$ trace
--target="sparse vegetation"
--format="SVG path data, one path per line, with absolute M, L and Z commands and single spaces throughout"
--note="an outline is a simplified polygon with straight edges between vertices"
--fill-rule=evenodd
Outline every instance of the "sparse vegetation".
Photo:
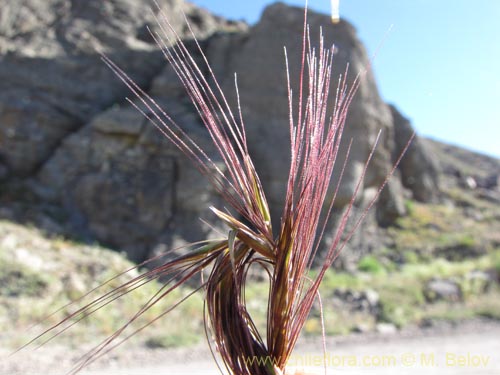
M 51 281 L 48 275 L 41 274 L 20 263 L 6 259 L 5 253 L 0 253 L 0 264 L 3 264 L 0 268 L 0 285 L 2 285 L 2 289 L 0 289 L 0 296 L 13 298 L 26 296 L 31 297 L 44 295 Z
M 386 230 L 393 242 L 360 259 L 356 273 L 328 269 L 321 288 L 326 334 L 344 334 L 354 331 L 375 329 L 378 322 L 391 323 L 399 327 L 433 321 L 483 317 L 499 319 L 500 230 L 494 203 L 476 198 L 474 191 L 450 189 L 444 194 L 455 204 L 424 204 L 410 200 L 406 201 L 408 215 Z M 60 237 L 47 237 L 36 228 L 24 227 L 3 220 L 0 225 L 0 323 L 8 329 L 0 334 L 3 345 L 19 346 L 34 334 L 22 330 L 37 320 L 133 265 L 120 255 L 102 248 L 75 243 Z M 170 318 L 158 321 L 152 330 L 146 330 L 133 341 L 151 347 L 171 347 L 177 345 L 191 345 L 204 338 L 203 320 L 201 315 L 202 295 L 198 293 L 171 313 Z M 113 333 L 158 287 L 155 282 L 144 286 L 111 308 L 98 311 L 91 320 L 86 318 L 60 338 L 70 345 L 92 340 Z M 258 329 L 264 329 L 268 286 L 266 282 L 251 282 L 245 289 L 249 310 Z M 458 285 L 463 299 L 457 302 L 441 301 L 428 302 L 425 296 L 426 285 L 432 279 L 449 280 Z M 380 295 L 375 311 L 362 310 L 359 306 L 340 301 L 336 291 L 359 293 L 370 288 Z M 318 306 L 315 305 L 304 326 L 304 335 L 321 335 L 321 318 Z M 144 316 L 145 320 L 153 318 L 162 312 L 177 298 L 190 291 L 183 288 L 158 304 Z M 75 310 L 73 306 L 68 306 L 44 323 L 50 325 Z M 118 286 L 128 276 L 124 275 L 110 284 L 110 288 Z
M 41 231 L 0 220 L 0 281 L 2 286 L 0 290 L 0 324 L 5 328 L 0 334 L 0 339 L 3 345 L 13 347 L 21 345 L 34 336 L 34 332 L 26 329 L 34 323 L 43 320 L 41 327 L 50 326 L 76 310 L 76 306 L 72 305 L 65 306 L 72 300 L 80 297 L 85 293 L 127 269 L 134 266 L 121 255 L 103 248 L 84 245 L 58 238 L 46 238 Z M 69 344 L 89 342 L 113 333 L 122 325 L 125 317 L 135 314 L 138 306 L 144 304 L 158 288 L 159 284 L 151 283 L 130 293 L 127 297 L 94 313 L 92 319 L 85 318 L 60 339 Z M 179 310 L 173 311 L 169 319 L 165 319 L 156 323 L 154 332 L 150 331 L 135 340 L 138 342 L 154 341 L 154 334 L 159 331 L 178 336 L 180 344 L 194 343 L 192 338 L 204 336 L 203 322 L 200 313 L 202 306 L 201 294 L 183 304 Z M 142 322 L 149 321 L 161 313 L 190 290 L 182 288 L 166 298 L 142 317 Z M 109 283 L 107 287 L 112 288 L 131 278 L 135 271 L 131 271 L 132 275 L 123 275 Z M 64 306 L 62 310 L 46 319 L 47 315 Z
M 372 288 L 380 294 L 380 312 L 376 317 L 378 321 L 392 323 L 399 327 L 411 323 L 418 324 L 426 319 L 432 319 L 437 317 L 454 319 L 481 316 L 498 317 L 498 308 L 494 301 L 500 300 L 500 290 L 498 282 L 494 275 L 489 280 L 487 272 L 494 270 L 494 263 L 499 254 L 498 250 L 487 255 L 474 259 L 470 259 L 460 262 L 450 262 L 444 259 L 440 259 L 430 262 L 407 264 L 395 272 L 376 274 L 365 274 L 363 278 L 355 275 L 348 276 L 344 274 L 330 275 L 326 276 L 327 281 L 322 289 L 322 294 L 325 299 L 332 295 L 332 290 L 350 285 L 351 289 L 360 291 Z M 426 302 L 424 293 L 427 282 L 435 278 L 453 279 L 459 284 L 464 297 L 463 301 L 454 304 L 444 303 L 430 304 Z M 342 325 L 354 327 L 360 318 L 347 315 L 347 321 Z M 365 320 L 369 322 L 371 317 L 365 314 Z M 331 308 L 327 303 L 325 310 Z M 442 309 L 446 314 L 439 313 Z M 351 279 L 352 283 L 345 281 Z
M 497 280 L 500 270 L 500 249 L 495 249 L 484 255 L 459 261 L 450 261 L 445 259 L 423 260 L 410 250 L 405 251 L 405 263 L 396 269 L 385 268 L 375 256 L 364 257 L 360 263 L 361 274 L 330 270 L 326 273 L 321 287 L 326 333 L 330 335 L 345 334 L 353 331 L 374 329 L 378 322 L 392 323 L 398 327 L 431 321 L 464 319 L 474 317 L 486 317 L 492 319 L 500 319 L 500 288 Z M 33 334 L 23 329 L 93 287 L 131 266 L 122 256 L 106 249 L 86 246 L 59 238 L 45 238 L 41 232 L 4 221 L 0 223 L 0 232 L 2 236 L 0 270 L 2 285 L 0 296 L 0 322 L 10 322 L 4 326 L 13 329 L 2 332 L 2 344 L 14 347 L 25 342 Z M 166 348 L 196 344 L 205 337 L 201 312 L 203 296 L 199 293 L 171 313 L 169 319 L 159 320 L 151 330 L 145 330 L 134 342 L 153 348 Z M 157 288 L 152 283 L 149 289 L 140 289 L 112 308 L 99 311 L 92 319 L 86 319 L 72 328 L 68 334 L 60 338 L 69 344 L 87 342 L 114 332 L 127 316 L 134 314 L 138 306 Z M 459 284 L 464 296 L 463 302 L 451 303 L 445 301 L 429 303 L 425 300 L 424 293 L 426 283 L 433 278 L 452 279 Z M 349 306 L 339 305 L 335 294 L 336 290 L 361 292 L 372 289 L 379 294 L 378 311 L 352 311 Z M 262 329 L 265 325 L 267 282 L 251 282 L 246 289 L 247 299 L 252 302 L 248 307 L 257 326 Z M 322 330 L 319 308 L 315 305 L 304 326 L 304 335 L 320 335 Z M 182 289 L 152 309 L 144 319 L 152 319 L 188 290 Z M 73 306 L 68 306 L 57 315 L 48 319 L 45 324 L 51 324 L 72 310 Z M 36 268 L 37 264 L 51 264 L 51 271 Z M 484 277 L 487 272 L 491 273 L 491 280 Z M 20 284 L 18 275 L 23 275 L 23 280 Z M 14 335 L 13 330 L 24 333 Z

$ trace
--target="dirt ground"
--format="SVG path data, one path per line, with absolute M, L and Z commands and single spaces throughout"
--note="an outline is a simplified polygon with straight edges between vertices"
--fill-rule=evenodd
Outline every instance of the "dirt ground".
M 372 375 L 385 374 L 422 374 L 426 375 L 469 374 L 473 375 L 500 374 L 500 322 L 481 320 L 474 320 L 457 325 L 443 324 L 427 329 L 408 329 L 392 334 L 360 334 L 344 337 L 328 338 L 326 342 L 327 351 L 324 357 L 322 338 L 302 340 L 289 364 L 324 375 L 323 357 L 325 358 L 327 374 L 368 374 Z M 217 367 L 206 344 L 190 349 L 164 350 L 150 350 L 140 347 L 120 348 L 80 373 L 83 375 L 184 375 L 219 374 Z M 61 375 L 67 373 L 78 356 L 77 352 L 58 346 L 49 346 L 35 351 L 25 350 L 9 358 L 5 349 L 0 349 L 0 375 Z

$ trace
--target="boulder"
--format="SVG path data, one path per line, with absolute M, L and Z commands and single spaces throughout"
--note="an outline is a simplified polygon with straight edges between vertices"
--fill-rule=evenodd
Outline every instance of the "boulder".
M 61 199 L 71 214 L 71 220 L 92 236 L 108 246 L 126 251 L 129 257 L 135 261 L 143 261 L 158 242 L 164 242 L 170 245 L 181 245 L 175 238 L 181 238 L 187 242 L 194 241 L 207 236 L 210 229 L 199 220 L 206 215 L 207 207 L 216 202 L 215 193 L 186 157 L 171 144 L 133 107 L 125 105 L 114 107 L 96 117 L 80 131 L 67 138 L 39 173 L 39 180 L 47 188 L 46 199 Z M 185 111 L 180 103 L 172 101 L 162 103 L 165 109 L 173 108 L 170 112 L 184 128 L 213 159 L 217 160 L 216 156 L 210 153 L 210 143 L 200 125 L 189 111 Z
M 401 179 L 403 186 L 411 191 L 414 199 L 423 202 L 434 202 L 438 200 L 440 191 L 439 176 L 440 169 L 437 156 L 433 154 L 432 148 L 428 147 L 423 139 L 416 135 L 398 167 L 401 174 Z M 397 160 L 414 131 L 410 121 L 401 114 L 396 107 L 391 105 L 390 107 L 393 119 L 394 132 L 395 136 L 395 147 L 393 151 L 393 160 Z
M 341 307 L 353 312 L 360 312 L 376 316 L 380 309 L 380 299 L 379 294 L 375 290 L 369 289 L 362 291 L 358 291 L 347 289 L 335 289 L 333 293 L 333 300 L 335 307 Z
M 237 78 L 243 115 L 252 156 L 263 182 L 274 217 L 273 222 L 279 223 L 289 169 L 289 112 L 284 53 L 283 49 L 286 45 L 293 91 L 298 98 L 303 26 L 303 9 L 277 3 L 266 8 L 260 21 L 245 34 L 223 35 L 211 39 L 208 48 L 208 56 L 219 82 L 235 108 L 234 72 L 238 74 Z M 342 207 L 350 200 L 366 160 L 379 130 L 389 133 L 392 123 L 391 112 L 379 95 L 372 72 L 368 71 L 363 77 L 358 91 L 351 105 L 344 134 L 345 143 L 340 155 L 345 155 L 346 144 L 353 137 L 354 142 L 349 161 L 336 202 L 337 207 Z M 309 12 L 308 22 L 313 34 L 310 39 L 317 44 L 321 26 L 327 45 L 335 43 L 336 52 L 331 92 L 335 93 L 338 75 L 345 72 L 347 62 L 350 66 L 348 80 L 351 84 L 355 76 L 369 66 L 369 58 L 352 25 L 344 20 L 334 25 L 327 15 Z M 391 163 L 391 151 L 382 144 L 377 149 L 364 184 L 365 187 L 378 186 L 385 177 Z M 337 162 L 338 167 L 334 179 L 338 179 L 342 157 Z
M 116 104 L 97 115 L 87 124 L 66 138 L 43 166 L 37 176 L 43 188 L 42 194 L 45 200 L 61 201 L 69 214 L 74 230 L 111 247 L 125 251 L 132 260 L 141 261 L 163 249 L 182 246 L 187 243 L 211 236 L 217 224 L 203 224 L 202 219 L 209 223 L 213 220 L 207 208 L 219 201 L 214 190 L 186 157 L 157 130 L 145 117 L 129 104 Z M 187 100 L 182 85 L 167 64 L 162 71 L 152 80 L 150 92 L 157 102 L 210 157 L 217 163 L 218 159 L 212 148 L 212 144 L 202 124 Z
M 381 193 L 377 202 L 376 209 L 377 222 L 380 226 L 385 227 L 392 225 L 399 218 L 405 215 L 407 211 L 404 202 L 404 194 L 402 185 L 400 180 L 395 176 L 394 178 L 390 179 L 384 189 Z
M 146 86 L 164 65 L 163 57 L 147 32 L 147 26 L 156 24 L 154 16 L 155 1 L 109 0 L 104 2 L 97 0 L 80 1 L 60 0 L 20 0 L 2 4 L 0 28 L 0 160 L 2 175 L 8 173 L 14 176 L 27 176 L 34 173 L 47 161 L 63 139 L 83 126 L 94 116 L 118 100 L 123 100 L 124 86 L 103 63 L 99 53 L 104 52 L 120 65 L 139 85 Z M 181 12 L 183 7 L 192 23 L 195 33 L 202 38 L 218 30 L 223 23 L 220 19 L 191 5 L 183 6 L 182 0 L 160 0 L 160 7 L 170 15 L 174 27 L 182 38 L 191 35 L 186 28 Z
M 428 302 L 434 302 L 442 300 L 450 302 L 457 302 L 461 301 L 463 297 L 462 292 L 460 285 L 456 282 L 452 280 L 442 279 L 433 279 L 428 282 L 424 291 L 424 294 Z
M 64 197 L 64 204 L 72 214 L 73 219 L 103 243 L 126 250 L 133 259 L 143 258 L 145 249 L 164 243 L 170 244 L 196 239 L 194 235 L 207 235 L 197 218 L 215 198 L 205 181 L 194 172 L 185 168 L 178 151 L 149 126 L 130 107 L 120 106 L 98 115 L 80 130 L 68 136 L 41 169 L 40 179 L 54 197 Z M 234 72 L 240 72 L 238 82 L 250 149 L 269 199 L 275 222 L 279 220 L 288 171 L 288 111 L 283 45 L 287 46 L 293 84 L 297 92 L 303 17 L 302 9 L 277 4 L 267 8 L 260 22 L 246 32 L 241 26 L 238 32 L 220 32 L 202 45 L 224 92 L 235 109 Z M 391 165 L 391 113 L 378 94 L 373 76 L 368 71 L 352 104 L 345 134 L 346 139 L 355 138 L 355 143 L 336 204 L 340 208 L 350 199 L 366 159 L 373 145 L 377 133 L 382 127 L 387 133 L 384 141 L 377 149 L 364 187 L 378 186 L 384 178 Z M 210 153 L 211 146 L 192 107 L 186 100 L 183 88 L 168 65 L 150 84 L 150 92 L 181 125 L 198 139 L 202 147 Z M 367 67 L 369 62 L 365 49 L 357 38 L 355 30 L 347 21 L 333 26 L 328 17 L 311 12 L 309 19 L 312 31 L 324 26 L 325 39 L 330 42 L 335 41 L 337 52 L 334 77 L 343 72 L 348 61 L 351 67 L 349 78 L 351 83 L 356 74 Z M 400 206 L 391 187 L 386 199 L 396 207 Z M 120 65 L 122 57 L 111 56 Z M 188 182 L 185 186 L 180 178 L 183 174 Z M 142 36 L 137 43 L 145 43 Z M 384 216 L 395 216 L 393 212 Z

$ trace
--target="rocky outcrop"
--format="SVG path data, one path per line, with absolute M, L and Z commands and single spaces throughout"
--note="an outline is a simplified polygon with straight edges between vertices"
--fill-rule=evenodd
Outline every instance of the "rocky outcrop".
M 129 105 L 119 104 L 127 93 L 123 86 L 99 60 L 98 51 L 103 51 L 154 97 L 158 102 L 213 159 L 218 161 L 202 125 L 171 68 L 166 63 L 147 32 L 148 27 L 155 27 L 154 15 L 149 10 L 153 1 L 120 0 L 76 2 L 68 0 L 26 1 L 22 7 L 7 6 L 1 16 L 8 20 L 0 25 L 0 47 L 4 53 L 0 65 L 0 80 L 3 89 L 0 94 L 0 178 L 26 176 L 35 177 L 39 196 L 44 200 L 63 207 L 74 230 L 107 245 L 127 252 L 134 261 L 142 260 L 152 253 L 215 234 L 215 224 L 205 208 L 219 202 L 216 194 L 185 157 Z M 303 10 L 276 4 L 266 9 L 260 22 L 251 28 L 221 20 L 189 4 L 184 10 L 224 91 L 235 109 L 234 73 L 238 72 L 238 83 L 250 149 L 275 215 L 280 215 L 289 162 L 288 109 L 283 45 L 287 47 L 293 89 L 297 93 L 303 19 Z M 355 139 L 336 204 L 339 211 L 350 198 L 379 130 L 384 130 L 382 140 L 375 152 L 359 201 L 359 212 L 385 178 L 406 135 L 404 125 L 397 130 L 400 120 L 381 99 L 372 74 L 369 70 L 362 78 L 359 90 L 351 106 L 344 138 Z M 335 42 L 336 49 L 334 77 L 344 72 L 346 64 L 350 63 L 349 82 L 370 63 L 352 25 L 344 21 L 332 26 L 328 16 L 310 13 L 311 30 L 319 30 L 321 25 L 327 43 Z M 404 190 L 400 180 L 396 178 L 390 182 L 377 209 L 376 219 L 380 224 L 389 225 L 404 212 L 403 198 Z M 425 155 L 418 142 L 413 146 L 414 162 L 400 168 L 403 184 L 418 198 L 421 186 L 408 184 L 409 176 L 420 181 L 427 172 Z M 163 0 L 161 5 L 181 37 L 189 35 L 180 13 L 181 0 Z M 373 246 L 360 237 L 354 244 Z M 423 185 L 427 189 L 434 180 Z
M 116 106 L 97 116 L 80 131 L 68 137 L 50 160 L 44 166 L 39 175 L 40 180 L 50 194 L 47 198 L 58 199 L 63 198 L 63 202 L 71 214 L 71 219 L 105 244 L 126 251 L 130 258 L 136 261 L 142 261 L 157 243 L 166 243 L 171 246 L 183 245 L 178 240 L 193 241 L 209 234 L 210 229 L 199 220 L 206 215 L 206 208 L 217 201 L 214 192 L 185 156 L 172 145 L 131 106 Z M 171 113 L 198 144 L 210 153 L 210 144 L 198 122 L 191 112 L 184 109 L 182 103 L 171 100 L 162 103 L 164 108 L 172 108 Z M 211 155 L 216 160 L 216 155 Z
M 261 175 L 273 211 L 280 215 L 288 173 L 289 157 L 288 102 L 284 52 L 282 48 L 286 45 L 293 91 L 298 98 L 302 40 L 303 10 L 278 3 L 267 8 L 258 24 L 245 34 L 219 36 L 210 41 L 208 54 L 225 92 L 234 97 L 234 73 L 238 72 L 238 84 L 241 97 L 242 110 L 253 159 Z M 337 207 L 342 207 L 349 201 L 379 130 L 390 131 L 392 123 L 390 111 L 379 95 L 372 73 L 368 72 L 363 78 L 358 92 L 351 106 L 344 135 L 345 140 L 354 139 L 353 149 L 337 200 Z M 322 27 L 326 44 L 335 43 L 336 51 L 333 78 L 344 73 L 347 63 L 350 63 L 349 80 L 351 84 L 356 75 L 367 68 L 369 60 L 365 49 L 357 37 L 354 27 L 344 20 L 334 26 L 328 16 L 310 12 L 308 20 L 312 32 L 311 41 L 318 44 L 320 27 Z M 378 146 L 369 174 L 364 183 L 366 187 L 379 185 L 386 175 L 391 162 L 389 149 Z M 331 93 L 335 93 L 336 77 L 332 83 Z M 278 223 L 279 217 L 273 217 Z M 337 165 L 342 166 L 342 159 Z
M 114 0 L 101 1 L 41 0 L 21 0 L 2 4 L 0 28 L 0 162 L 4 174 L 27 176 L 36 171 L 52 154 L 64 138 L 81 127 L 94 116 L 115 102 L 123 100 L 124 86 L 100 60 L 99 52 L 104 52 L 120 65 L 141 86 L 147 85 L 159 72 L 164 64 L 163 58 L 146 30 L 149 25 L 156 25 L 154 14 L 154 1 Z M 221 28 L 223 22 L 215 17 L 192 6 L 186 6 L 185 10 L 198 36 L 204 37 Z M 190 35 L 185 26 L 182 15 L 183 0 L 161 0 L 161 9 L 169 14 L 174 27 L 183 38 Z

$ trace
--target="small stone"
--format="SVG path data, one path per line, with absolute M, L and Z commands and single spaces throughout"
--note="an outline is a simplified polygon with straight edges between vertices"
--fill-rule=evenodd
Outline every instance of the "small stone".
M 422 319 L 419 325 L 420 328 L 433 328 L 435 325 L 435 323 L 433 319 L 429 318 L 425 318 L 423 319 Z
M 356 333 L 366 333 L 370 331 L 371 329 L 371 328 L 368 324 L 360 323 L 355 326 L 352 331 Z
M 464 180 L 463 183 L 464 187 L 469 188 L 467 189 L 473 190 L 477 188 L 477 184 L 476 180 L 472 177 L 471 176 L 467 176 Z
M 376 326 L 376 331 L 381 334 L 386 335 L 394 334 L 397 332 L 397 328 L 394 324 L 388 323 L 378 323 Z
M 369 305 L 371 308 L 375 308 L 379 303 L 380 298 L 378 292 L 372 289 L 368 289 L 364 291 L 364 296 L 367 301 L 368 301 Z
M 460 286 L 455 282 L 450 280 L 442 279 L 435 279 L 430 281 L 427 285 L 424 293 L 428 301 L 433 302 L 440 300 L 450 301 L 453 302 L 459 302 L 462 298 L 462 292 Z

